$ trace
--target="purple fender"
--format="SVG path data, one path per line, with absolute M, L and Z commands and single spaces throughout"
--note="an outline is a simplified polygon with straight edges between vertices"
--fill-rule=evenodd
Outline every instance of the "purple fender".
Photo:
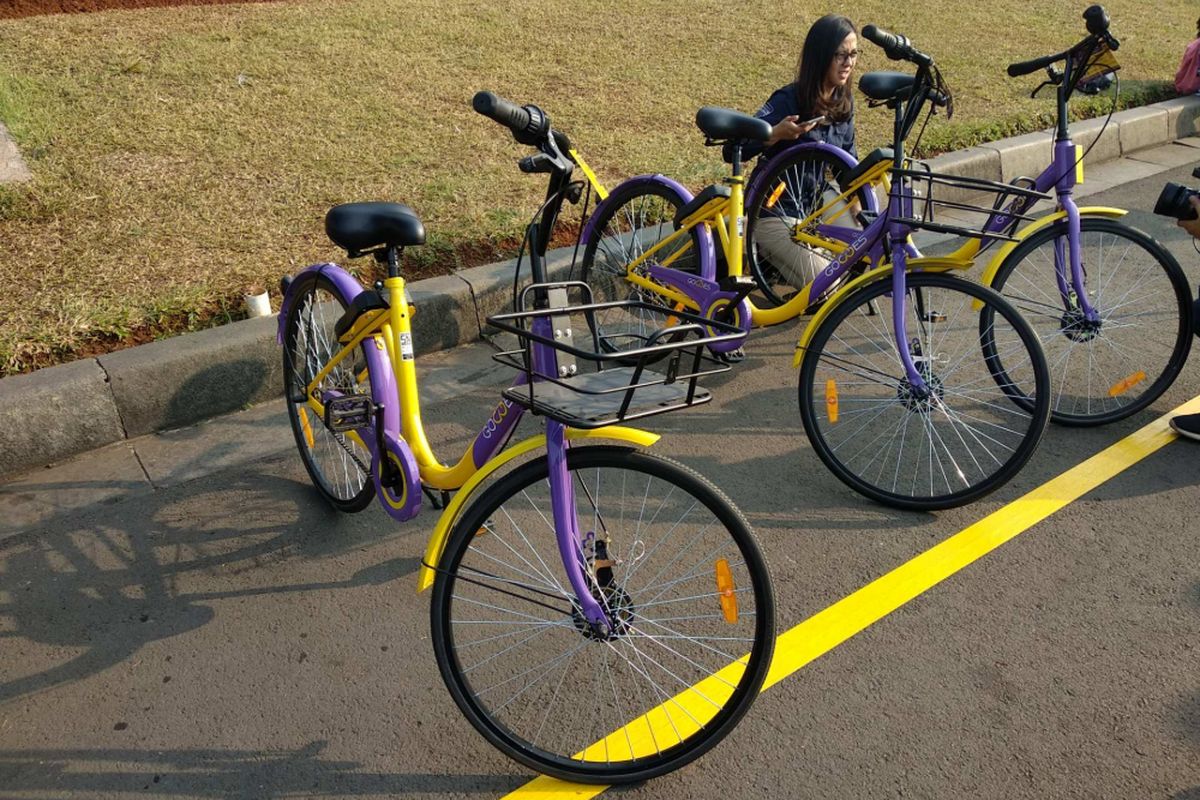
M 767 190 L 765 183 L 767 175 L 774 171 L 780 163 L 795 156 L 796 152 L 802 150 L 817 150 L 828 154 L 843 163 L 846 168 L 852 168 L 858 165 L 857 159 L 841 148 L 822 142 L 801 141 L 785 149 L 770 159 L 766 164 L 756 168 L 752 179 L 747 189 L 746 206 L 752 205 L 752 199 L 760 195 Z M 874 193 L 868 193 L 866 201 L 867 211 L 878 212 L 878 203 Z
M 595 228 L 596 220 L 614 204 L 614 197 L 627 187 L 658 185 L 677 193 L 685 203 L 694 199 L 690 191 L 673 179 L 660 174 L 635 176 L 623 182 L 611 192 L 605 200 L 598 204 L 589 218 L 581 234 L 581 245 L 585 248 L 600 235 Z M 716 261 L 715 248 L 710 232 L 705 228 L 701 228 L 698 233 L 700 244 L 700 257 L 701 275 L 710 280 L 715 280 L 716 272 Z
M 287 317 L 294 299 L 294 287 L 302 283 L 301 279 L 311 274 L 322 274 L 334 284 L 347 302 L 351 301 L 364 290 L 361 284 L 344 270 L 335 264 L 329 263 L 322 263 L 309 266 L 293 276 L 283 296 L 280 311 L 278 315 L 277 343 L 282 345 L 285 325 Z

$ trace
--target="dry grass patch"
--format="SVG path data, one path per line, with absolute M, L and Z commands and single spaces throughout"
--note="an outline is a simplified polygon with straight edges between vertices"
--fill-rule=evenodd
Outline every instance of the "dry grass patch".
M 431 244 L 413 256 L 416 275 L 461 267 L 460 254 L 486 258 L 514 242 L 545 186 L 514 168 L 522 150 L 498 126 L 470 112 L 469 99 L 481 87 L 544 107 L 610 183 L 642 171 L 663 171 L 697 188 L 723 173 L 717 153 L 704 148 L 691 120 L 697 107 L 708 102 L 751 110 L 789 77 L 806 25 L 827 7 L 810 1 L 742 3 L 732 18 L 727 3 L 703 0 L 685 8 L 661 0 L 589 5 L 556 0 L 522 0 L 482 7 L 428 0 L 325 0 L 317 2 L 179 8 L 32 18 L 0 23 L 0 116 L 21 144 L 35 179 L 28 187 L 0 187 L 0 309 L 0 373 L 25 369 L 108 343 L 201 325 L 232 314 L 232 300 L 247 283 L 275 286 L 279 275 L 309 263 L 339 257 L 323 236 L 322 217 L 329 205 L 357 199 L 396 199 L 412 204 L 427 222 Z M 905 5 L 865 0 L 846 9 L 857 20 L 901 29 L 937 57 L 959 103 L 955 121 L 932 123 L 926 140 L 943 149 L 1038 126 L 1050 113 L 1050 100 L 1028 100 L 1032 81 L 1004 78 L 1004 64 L 1059 49 L 1080 37 L 1082 4 L 1053 3 L 1033 17 L 1025 7 L 942 2 Z M 1170 76 L 1195 10 L 1183 0 L 1165 0 L 1150 16 L 1136 0 L 1109 1 L 1127 78 L 1155 82 Z M 886 143 L 890 125 L 885 111 L 861 111 L 860 148 Z M 886 66 L 883 57 L 866 44 L 860 70 Z M 745 54 L 727 65 L 723 53 Z

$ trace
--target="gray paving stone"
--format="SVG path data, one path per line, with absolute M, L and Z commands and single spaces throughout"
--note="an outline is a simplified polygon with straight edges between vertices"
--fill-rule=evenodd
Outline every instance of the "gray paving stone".
M 485 321 L 488 316 L 512 310 L 512 290 L 516 260 L 502 262 L 468 269 L 455 273 L 470 285 L 481 330 L 488 331 Z M 546 260 L 549 280 L 567 280 L 570 272 L 573 246 L 549 251 Z M 528 258 L 521 263 L 520 287 L 524 287 L 531 283 Z M 579 273 L 576 269 L 574 277 L 579 279 Z
M 1075 195 L 1078 200 L 1107 190 L 1119 185 L 1145 178 L 1163 171 L 1163 167 L 1158 164 L 1130 159 L 1122 159 L 1088 167 L 1085 171 L 1085 181 L 1076 187 Z
M 1018 177 L 1035 177 L 1042 172 L 1050 161 L 1052 154 L 1052 133 L 1045 131 L 1014 137 L 998 142 L 982 145 L 982 148 L 994 149 L 999 153 L 1001 165 L 1001 180 L 1011 181 Z
M 1195 147 L 1190 147 L 1180 142 L 1173 143 L 1152 148 L 1144 149 L 1126 157 L 1131 160 L 1155 164 L 1167 168 L 1195 164 L 1200 164 L 1200 154 Z M 1200 140 L 1196 141 L 1200 147 Z
M 998 181 L 1002 178 L 1000 153 L 996 148 L 982 147 L 975 147 L 964 150 L 944 154 L 930 160 L 930 167 L 936 172 L 965 177 Z M 989 206 L 994 199 L 994 194 L 981 192 L 946 186 L 937 186 L 933 197 L 956 202 L 986 202 Z
M 43 467 L 8 478 L 0 486 L 0 539 L 26 530 L 55 525 L 75 511 L 153 490 L 129 442 L 122 441 L 89 452 L 52 467 Z
M 6 127 L 0 122 L 0 182 L 21 182 L 30 180 L 32 176 L 20 153 L 19 148 L 8 132 Z
M 1145 107 L 1126 110 L 1113 115 L 1112 122 L 1119 127 L 1120 150 L 1122 154 L 1129 154 L 1150 147 L 1158 146 L 1173 139 L 1168 132 L 1169 114 L 1166 109 Z
M 277 324 L 274 316 L 248 320 L 115 352 L 99 359 L 110 378 L 114 397 L 128 436 L 132 438 L 156 431 L 181 427 L 201 419 L 237 410 L 282 394 L 282 357 L 275 339 Z
M 1175 139 L 1194 136 L 1200 132 L 1200 97 L 1193 96 L 1176 98 L 1158 103 L 1152 104 L 1148 108 L 1161 109 L 1168 112 L 1168 132 L 1170 137 Z
M 0 475 L 17 472 L 53 462 L 118 441 L 125 437 L 104 370 L 92 359 L 86 359 L 0 380 Z
M 1094 119 L 1072 124 L 1070 129 L 1071 137 L 1076 144 L 1084 148 L 1085 154 L 1084 161 L 1085 167 L 1118 159 L 1121 155 L 1121 143 L 1120 128 L 1114 115 L 1114 119 L 1107 121 L 1103 118 Z
M 456 274 L 413 282 L 405 287 L 417 310 L 412 319 L 414 346 L 417 354 L 425 354 L 457 346 L 464 343 L 477 340 L 480 334 L 470 285 Z
M 295 444 L 282 397 L 239 412 L 225 415 L 188 427 L 149 435 L 130 441 L 156 488 L 176 485 L 224 469 L 250 463 L 268 456 L 294 450 Z

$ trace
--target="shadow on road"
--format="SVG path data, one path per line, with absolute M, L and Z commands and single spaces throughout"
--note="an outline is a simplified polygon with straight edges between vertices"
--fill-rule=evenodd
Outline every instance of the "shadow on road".
M 148 751 L 125 749 L 83 749 L 0 751 L 0 781 L 6 796 L 93 796 L 144 792 L 154 795 L 211 798 L 253 798 L 257 800 L 301 796 L 402 796 L 414 794 L 469 794 L 504 795 L 525 781 L 521 776 L 363 773 L 357 763 L 321 757 L 327 742 L 317 741 L 295 751 L 268 751 L 211 749 Z
M 397 530 L 379 515 L 367 513 L 353 518 L 338 514 L 322 502 L 308 486 L 271 473 L 269 462 L 250 470 L 230 471 L 111 506 L 81 522 L 51 521 L 36 530 L 0 541 L 0 646 L 19 647 L 22 641 L 40 645 L 17 661 L 30 666 L 27 675 L 0 675 L 0 703 L 92 676 L 131 657 L 146 644 L 200 628 L 215 617 L 210 601 L 234 597 L 345 589 L 386 582 L 416 573 L 419 557 L 395 558 L 367 567 L 347 579 L 293 584 L 268 584 L 257 568 L 291 558 L 313 558 L 331 555 L 394 535 Z M 206 592 L 188 591 L 189 577 L 204 572 Z

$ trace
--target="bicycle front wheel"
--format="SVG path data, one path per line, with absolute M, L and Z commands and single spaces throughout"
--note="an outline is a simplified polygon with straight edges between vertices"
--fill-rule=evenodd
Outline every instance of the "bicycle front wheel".
M 310 274 L 298 279 L 304 283 L 292 286 L 293 298 L 285 326 L 283 341 L 283 365 L 287 411 L 301 458 L 316 488 L 334 507 L 347 512 L 361 511 L 372 501 L 375 491 L 370 471 L 371 452 L 351 435 L 330 431 L 306 403 L 306 388 L 340 349 L 333 327 L 350 303 L 326 276 Z M 321 395 L 371 395 L 371 389 L 365 359 L 360 349 L 340 362 L 314 390 Z
M 584 250 L 581 279 L 591 287 L 595 303 L 634 300 L 672 308 L 672 302 L 651 288 L 634 284 L 628 279 L 631 273 L 648 279 L 648 268 L 653 263 L 696 275 L 700 274 L 701 226 L 697 226 L 635 265 L 647 252 L 676 232 L 675 214 L 687 202 L 674 189 L 659 183 L 629 182 L 618 187 L 610 196 L 605 207 L 598 210 L 593 236 Z M 639 348 L 662 326 L 663 316 L 639 309 L 612 308 L 595 313 L 594 325 L 602 348 L 607 352 L 621 352 Z
M 932 510 L 953 507 L 975 501 L 1007 482 L 1030 459 L 1049 420 L 1049 374 L 1034 331 L 1011 306 L 992 290 L 948 275 L 913 272 L 905 277 L 904 322 L 910 353 L 927 390 L 916 389 L 901 365 L 891 307 L 892 280 L 879 280 L 858 289 L 836 307 L 815 332 L 802 363 L 799 400 L 804 427 L 819 457 L 846 485 L 879 502 L 903 509 Z M 1030 392 L 1016 392 L 1002 378 L 996 354 L 1002 356 L 1011 380 Z
M 597 599 L 614 620 L 613 632 L 600 639 L 585 621 L 565 574 L 553 529 L 546 457 L 527 463 L 502 478 L 467 509 L 451 534 L 438 572 L 431 609 L 432 639 L 441 673 L 456 703 L 477 730 L 508 756 L 536 770 L 567 780 L 595 783 L 639 782 L 681 767 L 709 750 L 739 722 L 762 687 L 774 642 L 773 599 L 767 567 L 743 516 L 719 490 L 683 465 L 620 447 L 586 447 L 569 450 L 568 461 L 582 541 L 576 553 Z
M 1080 219 L 1080 241 L 1087 299 L 1100 318 L 1088 321 L 1075 295 L 1059 291 L 1055 265 L 1065 265 L 1066 285 L 1071 286 L 1068 255 L 1068 226 L 1065 221 L 1037 232 L 1017 246 L 1000 266 L 991 284 L 1030 321 L 1038 335 L 1047 358 L 1052 380 L 1052 421 L 1066 425 L 1093 426 L 1121 420 L 1147 407 L 1173 383 L 1186 361 L 1192 341 L 1190 289 L 1180 265 L 1164 247 L 1144 233 L 1115 220 L 1087 217 Z

